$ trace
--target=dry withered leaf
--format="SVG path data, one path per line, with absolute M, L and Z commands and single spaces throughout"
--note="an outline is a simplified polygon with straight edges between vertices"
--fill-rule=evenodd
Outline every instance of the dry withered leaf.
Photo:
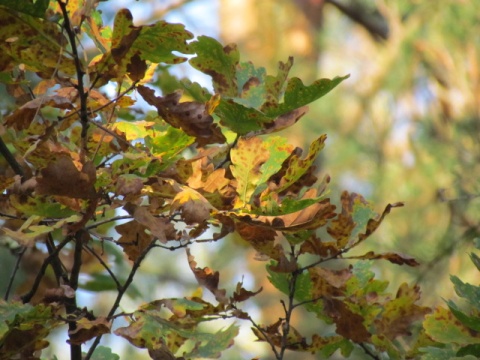
M 62 154 L 55 159 L 40 171 L 40 175 L 37 179 L 37 183 L 36 190 L 38 194 L 47 195 L 56 195 L 84 199 L 93 199 L 97 196 L 94 186 L 96 179 L 96 170 L 93 162 L 86 162 L 79 171 L 70 157 Z
M 69 331 L 69 338 L 67 341 L 68 343 L 76 345 L 80 345 L 98 336 L 103 334 L 110 333 L 111 323 L 104 317 L 99 317 L 94 320 L 90 320 L 86 318 L 82 318 L 76 322 L 76 329 L 72 331 Z
M 68 98 L 62 96 L 56 95 L 48 96 L 39 97 L 26 103 L 11 114 L 5 118 L 5 124 L 7 127 L 11 127 L 17 130 L 23 130 L 28 128 L 34 119 L 35 116 L 42 107 L 49 106 L 61 109 L 72 109 L 74 108 L 71 102 Z
M 188 224 L 202 223 L 210 218 L 210 211 L 214 209 L 213 207 L 206 198 L 196 191 L 188 187 L 182 187 L 182 190 L 175 196 L 171 205 L 171 212 L 181 211 L 183 220 Z
M 217 125 L 213 123 L 213 118 L 209 113 L 205 104 L 197 102 L 180 102 L 181 92 L 175 92 L 162 97 L 155 96 L 153 89 L 140 85 L 136 88 L 140 94 L 148 104 L 156 107 L 159 115 L 168 123 L 173 127 L 182 129 L 187 134 L 196 137 L 201 146 L 212 143 L 224 143 L 226 140 Z
M 365 254 L 357 256 L 349 257 L 355 259 L 372 259 L 370 260 L 382 259 L 386 260 L 398 265 L 406 265 L 414 267 L 420 265 L 414 258 L 396 253 L 389 252 L 387 253 L 377 254 L 372 251 L 370 251 Z
M 173 226 L 170 221 L 166 218 L 156 217 L 150 213 L 148 207 L 144 206 L 138 206 L 131 203 L 127 203 L 123 208 L 132 215 L 136 221 L 147 228 L 153 236 L 155 236 L 160 242 L 165 243 L 169 240 L 174 238 L 175 230 Z
M 358 343 L 369 341 L 371 335 L 368 331 L 363 323 L 365 319 L 360 315 L 353 312 L 348 308 L 344 301 L 333 298 L 326 298 L 324 301 L 324 307 L 325 311 L 332 319 L 336 325 L 336 332 L 346 338 Z
M 209 291 L 213 293 L 216 299 L 219 303 L 226 304 L 230 301 L 228 299 L 226 296 L 226 289 L 218 289 L 219 279 L 220 275 L 218 271 L 214 271 L 208 267 L 202 268 L 197 267 L 197 264 L 193 255 L 192 256 L 188 247 L 186 250 L 188 258 L 189 265 L 191 269 L 194 274 L 196 279 L 199 284 L 206 287 Z
M 358 237 L 358 242 L 360 242 L 366 239 L 367 238 L 378 228 L 385 217 L 385 216 L 389 214 L 392 208 L 401 207 L 405 206 L 403 202 L 396 202 L 398 203 L 389 204 L 385 207 L 384 211 L 378 219 L 371 219 L 368 221 L 366 230 L 364 234 L 360 234 Z
M 153 240 L 152 236 L 146 233 L 147 227 L 143 225 L 136 221 L 132 220 L 132 221 L 116 226 L 115 229 L 121 236 L 118 243 L 123 249 L 128 258 L 133 261 L 136 261 L 145 249 L 151 244 Z
M 260 289 L 254 292 L 244 289 L 241 282 L 239 282 L 238 284 L 237 282 L 236 290 L 235 290 L 231 299 L 235 302 L 241 302 L 245 301 L 261 292 L 263 289 L 263 287 L 260 287 Z

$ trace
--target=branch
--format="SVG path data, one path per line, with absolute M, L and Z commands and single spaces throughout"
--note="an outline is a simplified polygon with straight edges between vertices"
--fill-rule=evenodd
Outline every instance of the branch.
M 10 293 L 13 282 L 16 276 L 17 271 L 18 271 L 21 260 L 27 248 L 28 247 L 23 247 L 19 254 L 18 255 L 16 263 L 9 280 L 9 284 L 8 285 L 4 296 L 4 300 L 7 301 Z
M 156 239 L 154 239 L 142 252 L 133 264 L 132 269 L 124 285 L 119 288 L 118 292 L 117 297 L 108 315 L 107 314 L 107 319 L 112 319 L 120 304 L 121 299 L 133 281 L 135 275 L 145 257 L 148 253 L 155 245 Z M 95 339 L 87 354 L 84 358 L 84 360 L 89 360 L 92 356 L 102 337 L 102 335 L 98 335 Z
M 361 25 L 377 40 L 387 40 L 389 36 L 389 25 L 386 19 L 376 8 L 372 10 L 367 8 L 369 6 L 364 5 L 357 1 L 345 2 L 351 4 L 347 5 L 337 0 L 325 0 L 325 2 L 331 4 L 353 21 Z
M 252 316 L 248 316 L 248 320 L 252 323 L 253 327 L 257 329 L 264 337 L 267 340 L 265 340 L 270 346 L 275 356 L 275 358 L 280 359 L 280 355 L 275 347 L 275 346 L 270 340 L 267 333 L 250 317 Z
M 1 137 L 0 138 L 0 152 L 3 156 L 7 162 L 16 174 L 21 176 L 22 180 L 25 174 L 22 168 L 8 148 Z
M 38 274 L 29 292 L 20 297 L 23 303 L 28 303 L 32 299 L 36 292 L 45 273 L 46 269 L 55 257 L 57 257 L 62 248 L 69 243 L 73 239 L 70 237 L 66 237 L 55 249 L 44 261 L 40 269 L 39 268 Z
M 91 116 L 108 106 L 117 101 L 122 97 L 135 88 L 138 81 L 135 81 L 132 85 L 113 99 L 107 102 L 106 104 L 102 105 L 95 109 L 89 111 L 89 115 Z M 76 110 L 58 119 L 62 121 L 67 119 L 79 113 L 82 110 Z
M 83 80 L 85 73 L 78 54 L 76 40 L 76 35 L 74 31 L 71 26 L 69 16 L 67 9 L 67 3 L 61 0 L 57 0 L 62 12 L 64 21 L 64 27 L 66 31 L 72 50 L 72 54 L 77 74 L 77 79 L 78 83 L 77 88 L 79 94 L 80 106 L 80 121 L 82 125 L 82 130 L 81 134 L 82 142 L 82 146 L 85 151 L 87 150 L 87 132 L 89 120 L 88 115 L 87 104 L 88 92 L 85 92 Z
M 298 270 L 292 272 L 292 277 L 289 283 L 288 306 L 282 301 L 283 306 L 285 314 L 285 324 L 282 328 L 282 338 L 281 342 L 282 344 L 280 352 L 278 359 L 283 359 L 286 350 L 288 345 L 288 337 L 290 330 L 290 326 L 292 314 L 295 307 L 294 302 L 295 295 L 296 289 L 296 284 L 298 276 L 302 272 Z M 291 246 L 290 256 L 295 257 L 295 247 Z
M 359 343 L 359 345 L 365 352 L 368 355 L 373 359 L 380 360 L 380 357 L 375 354 L 363 343 Z
M 97 258 L 97 259 L 103 267 L 104 267 L 111 277 L 116 284 L 117 288 L 117 290 L 119 290 L 123 287 L 122 286 L 118 280 L 115 275 L 109 267 L 101 257 L 101 256 L 97 254 L 93 248 L 91 248 L 86 244 L 84 244 L 84 249 L 85 249 L 91 254 L 95 257 Z

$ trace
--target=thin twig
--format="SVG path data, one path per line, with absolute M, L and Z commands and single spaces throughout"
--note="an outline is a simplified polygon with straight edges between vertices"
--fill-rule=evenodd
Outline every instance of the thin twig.
M 84 249 L 85 249 L 91 254 L 95 257 L 97 258 L 97 259 L 103 267 L 104 267 L 111 277 L 116 284 L 117 288 L 117 290 L 119 290 L 123 287 L 122 286 L 118 280 L 115 275 L 109 267 L 101 257 L 101 256 L 96 253 L 94 249 L 90 247 L 86 244 L 84 244 Z
M 292 277 L 289 283 L 288 306 L 282 301 L 283 306 L 285 314 L 285 322 L 282 328 L 282 332 L 281 347 L 278 359 L 283 359 L 285 352 L 288 347 L 288 339 L 290 331 L 291 320 L 293 311 L 295 309 L 294 302 L 296 290 L 297 278 L 302 273 L 298 270 L 296 270 L 291 273 Z M 296 258 L 295 253 L 295 247 L 291 245 L 290 249 L 290 253 L 291 257 Z
M 27 247 L 23 247 L 21 251 L 19 252 L 16 263 L 9 280 L 9 284 L 8 285 L 4 296 L 4 300 L 7 301 L 9 297 L 9 294 L 13 285 L 13 282 L 16 276 L 16 274 L 19 268 L 20 263 L 24 254 L 25 254 Z
M 3 156 L 14 172 L 22 178 L 22 181 L 25 174 L 22 168 L 8 148 L 1 137 L 0 138 L 0 152 Z
M 359 343 L 359 345 L 365 352 L 368 355 L 373 359 L 380 360 L 380 357 L 372 352 L 364 343 Z
M 65 268 L 60 259 L 58 256 L 56 256 L 52 258 L 51 264 L 58 282 L 60 286 L 60 281 L 58 280 L 62 279 L 64 285 L 65 284 L 69 284 L 69 281 L 68 276 L 65 270 Z M 52 235 L 49 233 L 47 237 L 46 244 L 49 254 L 51 254 L 55 251 L 55 247 Z
M 28 303 L 33 297 L 38 289 L 38 288 L 48 266 L 54 258 L 58 256 L 59 252 L 73 239 L 70 237 L 66 237 L 55 249 L 44 261 L 41 267 L 38 272 L 37 276 L 29 292 L 20 297 L 23 303 Z
M 121 215 L 123 216 L 119 216 L 108 219 L 103 220 L 85 227 L 86 230 L 90 230 L 98 227 L 99 226 L 112 222 L 119 221 L 117 220 L 133 219 L 133 216 L 129 215 Z
M 155 245 L 155 238 L 142 252 L 137 259 L 133 262 L 132 268 L 128 277 L 123 286 L 121 286 L 119 290 L 115 301 L 111 308 L 110 312 L 107 316 L 107 319 L 111 319 L 114 317 L 115 313 L 120 305 L 121 300 L 128 288 L 131 284 L 137 271 L 145 257 L 148 253 Z M 87 354 L 84 358 L 84 360 L 89 360 L 92 356 L 102 337 L 102 334 L 96 337 Z
M 96 113 L 112 104 L 113 103 L 118 101 L 118 100 L 136 87 L 137 82 L 134 82 L 131 86 L 124 91 L 119 94 L 116 98 L 110 100 L 106 103 L 102 105 L 95 109 L 89 111 L 89 115 L 92 116 Z M 79 113 L 82 110 L 76 110 L 60 118 L 61 121 L 65 120 Z
M 277 359 L 280 359 L 279 354 L 274 344 L 270 340 L 267 333 L 250 317 L 252 316 L 249 316 L 248 319 L 252 324 L 255 329 L 256 329 L 264 336 L 265 340 L 270 346 L 272 350 L 272 351 Z

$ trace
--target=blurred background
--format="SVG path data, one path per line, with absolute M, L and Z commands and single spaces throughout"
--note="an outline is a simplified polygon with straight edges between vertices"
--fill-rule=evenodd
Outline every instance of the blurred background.
M 111 20 L 118 9 L 126 6 L 132 11 L 136 25 L 151 23 L 160 19 L 182 23 L 194 34 L 215 37 L 225 44 L 233 42 L 238 44 L 242 61 L 250 61 L 274 74 L 279 62 L 293 56 L 296 62 L 290 75 L 300 77 L 307 85 L 319 78 L 351 74 L 333 92 L 310 106 L 310 112 L 293 127 L 280 134 L 289 138 L 290 142 L 303 148 L 324 132 L 328 135 L 327 145 L 318 162 L 319 173 L 331 175 L 331 198 L 338 199 L 342 190 L 358 192 L 371 201 L 379 213 L 389 203 L 404 201 L 405 207 L 394 210 L 360 251 L 395 251 L 415 257 L 422 265 L 415 268 L 400 267 L 384 262 L 375 262 L 377 277 L 391 282 L 389 289 L 393 294 L 402 282 L 421 284 L 424 305 L 432 306 L 454 296 L 448 274 L 456 274 L 465 281 L 478 284 L 469 256 L 474 238 L 479 236 L 480 190 L 480 2 L 466 0 L 194 0 L 174 1 L 103 1 L 99 7 Z M 249 300 L 245 307 L 259 323 L 273 323 L 282 314 L 277 292 L 265 282 L 265 264 L 254 260 L 254 255 L 233 236 L 213 244 L 200 244 L 192 250 L 200 267 L 208 266 L 221 272 L 220 286 L 232 290 L 237 282 L 243 280 L 246 288 L 253 290 L 264 287 L 257 300 Z M 123 302 L 124 310 L 135 309 L 141 302 L 161 297 L 184 296 L 196 287 L 193 276 L 187 268 L 184 252 L 175 255 L 158 253 L 148 259 L 136 284 L 142 296 Z M 227 359 L 271 359 L 267 346 L 254 342 L 247 323 L 243 325 L 240 339 L 221 357 Z M 318 324 L 299 312 L 293 323 L 307 335 L 318 332 Z M 185 65 L 177 76 L 187 76 L 207 87 L 209 79 Z M 99 311 L 110 306 L 112 300 L 107 295 L 96 305 Z M 316 359 L 308 354 L 288 354 L 287 359 Z

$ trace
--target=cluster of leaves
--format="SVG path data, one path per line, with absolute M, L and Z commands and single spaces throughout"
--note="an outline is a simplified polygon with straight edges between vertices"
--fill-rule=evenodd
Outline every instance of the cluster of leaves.
M 426 353 L 425 359 L 437 359 L 441 358 L 450 359 L 476 359 L 480 353 L 480 286 L 462 282 L 457 276 L 451 276 L 451 281 L 454 285 L 455 292 L 461 298 L 465 299 L 468 303 L 469 310 L 461 309 L 458 304 L 451 300 L 445 301 L 449 309 L 440 306 L 435 308 L 432 313 L 427 316 L 423 325 L 428 336 L 436 342 L 422 350 Z M 472 262 L 480 272 L 480 257 L 476 254 L 472 252 L 470 255 Z M 477 238 L 475 246 L 480 250 L 480 243 Z
M 419 349 L 438 340 L 427 335 L 411 338 L 414 324 L 431 310 L 418 304 L 419 287 L 403 284 L 394 296 L 386 292 L 388 282 L 376 280 L 370 268 L 373 260 L 383 259 L 399 265 L 418 265 L 412 258 L 393 253 L 345 255 L 366 240 L 378 227 L 389 212 L 402 203 L 389 204 L 379 216 L 361 195 L 345 192 L 341 195 L 339 211 L 327 195 L 328 175 L 318 182 L 314 162 L 326 142 L 325 134 L 313 141 L 306 155 L 282 138 L 271 134 L 293 125 L 308 111 L 306 105 L 324 96 L 346 78 L 322 79 L 308 85 L 288 76 L 294 60 L 279 63 L 277 75 L 267 75 L 264 69 L 241 61 L 235 45 L 222 46 L 217 40 L 203 36 L 196 38 L 181 25 L 159 21 L 151 25 L 135 26 L 130 12 L 124 8 L 116 14 L 112 28 L 104 26 L 95 2 L 22 1 L 0 6 L 0 40 L 5 50 L 0 55 L 0 78 L 17 104 L 5 114 L 1 130 L 1 150 L 9 166 L 0 175 L 0 205 L 2 244 L 15 250 L 19 257 L 11 281 L 21 263 L 33 264 L 31 275 L 10 301 L 11 283 L 0 306 L 0 352 L 3 359 L 19 355 L 34 359 L 48 344 L 46 337 L 55 328 L 67 324 L 72 359 L 89 358 L 117 359 L 110 349 L 99 345 L 103 334 L 113 333 L 148 351 L 152 359 L 215 358 L 231 345 L 238 332 L 236 324 L 212 333 L 202 324 L 215 319 L 232 318 L 249 321 L 257 338 L 268 343 L 277 359 L 282 359 L 286 350 L 317 352 L 329 356 L 339 349 L 348 357 L 357 346 L 376 359 L 382 353 L 398 359 L 419 354 Z M 237 233 L 267 262 L 268 280 L 288 298 L 282 302 L 284 312 L 275 323 L 261 325 L 239 306 L 262 290 L 249 291 L 239 282 L 231 295 L 219 285 L 219 272 L 198 265 L 189 245 L 217 241 L 232 233 Z M 206 300 L 200 290 L 183 298 L 164 298 L 140 305 L 136 311 L 126 314 L 118 311 L 123 296 L 135 293 L 133 279 L 148 252 L 186 249 L 187 263 L 198 283 L 213 294 L 216 304 Z M 108 313 L 99 315 L 77 303 L 77 289 L 115 290 L 118 294 Z M 327 324 L 335 324 L 335 335 L 316 333 L 308 340 L 292 323 L 292 312 L 302 307 Z M 212 77 L 213 93 L 191 81 L 173 79 L 168 68 L 188 60 L 192 67 Z M 97 54 L 88 62 L 79 53 L 78 34 L 85 34 L 95 42 Z M 140 96 L 157 110 L 155 114 L 135 111 L 135 96 Z M 112 330 L 112 322 L 122 315 L 129 325 Z M 127 264 L 128 274 L 124 279 L 114 269 Z M 82 345 L 94 339 L 87 353 L 82 355 Z M 334 260 L 342 260 L 335 270 L 325 264 Z M 82 273 L 94 280 L 89 283 L 79 281 Z M 118 94 L 112 98 L 106 95 L 113 86 Z M 355 259 L 355 265 L 345 265 L 344 259 Z M 109 286 L 95 289 L 95 280 Z M 449 303 L 454 315 L 463 313 Z

